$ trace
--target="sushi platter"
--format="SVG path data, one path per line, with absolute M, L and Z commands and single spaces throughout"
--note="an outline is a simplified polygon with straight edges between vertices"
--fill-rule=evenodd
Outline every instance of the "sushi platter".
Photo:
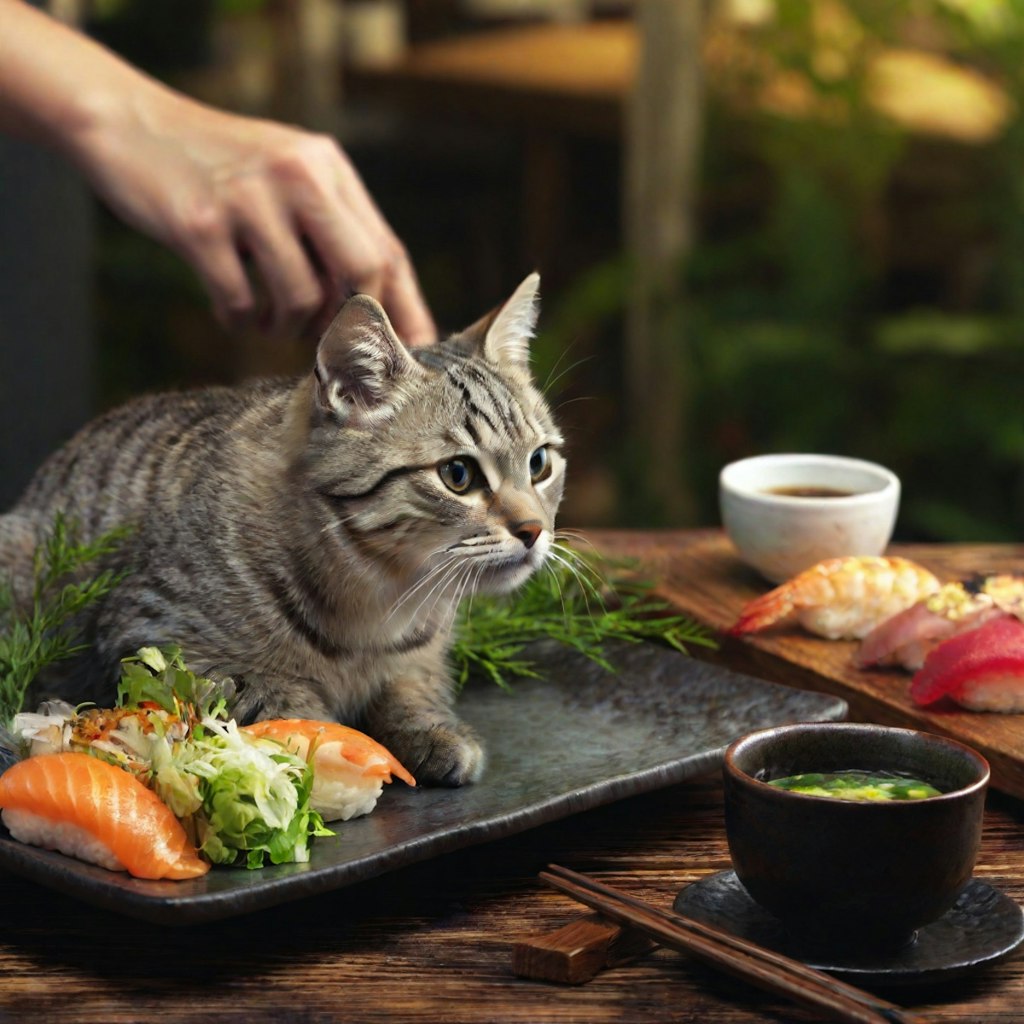
M 149 881 L 133 878 L 13 840 L 0 827 L 0 866 L 97 906 L 161 924 L 190 924 L 221 919 L 336 889 L 442 853 L 506 836 L 632 795 L 656 789 L 717 769 L 728 743 L 752 729 L 795 721 L 840 719 L 847 713 L 843 700 L 750 678 L 652 644 L 625 645 L 610 652 L 618 670 L 614 675 L 567 648 L 545 646 L 534 653 L 547 678 L 519 681 L 509 693 L 491 684 L 470 685 L 460 698 L 460 712 L 482 735 L 490 755 L 483 781 L 460 789 L 388 787 L 372 815 L 338 824 L 335 836 L 315 840 L 308 863 L 271 866 L 256 870 L 216 867 L 201 877 L 179 881 Z
M 649 574 L 658 579 L 660 593 L 669 603 L 723 635 L 719 650 L 708 656 L 734 670 L 838 696 L 848 703 L 852 719 L 919 729 L 955 738 L 979 750 L 991 763 L 993 788 L 1024 799 L 1024 714 L 999 714 L 965 710 L 947 702 L 925 708 L 917 705 L 911 697 L 912 675 L 895 668 L 861 668 L 855 664 L 856 642 L 815 637 L 794 625 L 785 624 L 741 637 L 724 636 L 747 604 L 770 589 L 770 585 L 742 563 L 728 538 L 718 529 L 682 532 L 638 533 L 595 533 L 592 538 L 607 555 L 639 559 Z M 967 578 L 977 574 L 1024 571 L 1024 545 L 917 545 L 893 545 L 888 554 L 914 560 L 946 581 Z

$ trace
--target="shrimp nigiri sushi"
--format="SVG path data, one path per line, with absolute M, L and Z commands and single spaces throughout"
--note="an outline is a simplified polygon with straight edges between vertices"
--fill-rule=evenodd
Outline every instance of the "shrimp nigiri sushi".
M 794 618 L 809 632 L 831 639 L 861 639 L 880 623 L 937 590 L 941 584 L 931 572 L 912 561 L 901 557 L 865 556 L 850 556 L 822 561 L 747 604 L 728 633 L 737 636 L 759 631 Z
M 916 704 L 929 705 L 947 696 L 960 705 L 971 710 L 1002 712 L 1024 712 L 1024 624 L 1014 616 L 1004 615 L 972 630 L 946 640 L 929 653 L 921 670 L 915 674 L 909 691 Z
M 205 875 L 211 865 L 200 859 L 173 812 L 139 780 L 120 768 L 84 753 L 69 752 L 39 755 L 18 762 L 0 776 L 0 805 L 3 822 L 16 840 L 59 852 L 112 870 L 125 871 L 138 878 L 181 880 Z
M 326 821 L 345 820 L 370 813 L 374 809 L 386 783 L 395 775 L 411 786 L 417 785 L 415 779 L 386 748 L 362 732 L 336 723 L 301 719 L 278 719 L 259 722 L 242 727 L 240 731 L 253 736 L 274 739 L 308 762 L 312 755 L 313 779 L 310 804 Z

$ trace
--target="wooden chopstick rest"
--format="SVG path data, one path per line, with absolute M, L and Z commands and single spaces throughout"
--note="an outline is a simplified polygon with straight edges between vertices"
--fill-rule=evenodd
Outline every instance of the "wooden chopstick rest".
M 513 950 L 513 971 L 521 977 L 570 984 L 581 984 L 590 980 L 603 970 L 624 964 L 648 952 L 656 946 L 655 942 L 635 929 L 612 922 L 598 914 L 587 914 L 576 918 L 553 932 L 525 938 L 517 942 Z
M 632 926 L 666 946 L 696 955 L 700 959 L 777 994 L 827 1013 L 829 1018 L 853 1024 L 924 1024 L 924 1018 L 800 962 L 692 918 L 662 909 L 587 876 L 552 863 L 539 877 L 576 900 L 625 926 Z

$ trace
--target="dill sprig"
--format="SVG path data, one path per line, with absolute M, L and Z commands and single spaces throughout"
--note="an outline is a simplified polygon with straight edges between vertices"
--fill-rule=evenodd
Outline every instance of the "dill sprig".
M 629 566 L 598 561 L 563 545 L 556 545 L 544 571 L 531 578 L 512 598 L 475 596 L 461 605 L 451 657 L 458 685 L 463 686 L 472 674 L 481 674 L 506 689 L 515 677 L 541 678 L 541 670 L 525 654 L 526 645 L 543 637 L 565 644 L 611 671 L 604 644 L 613 639 L 633 643 L 656 639 L 686 654 L 687 645 L 715 647 L 711 633 L 691 619 L 673 612 L 668 604 L 655 596 L 653 584 L 637 576 Z
M 12 579 L 0 580 L 0 724 L 9 725 L 14 716 L 21 711 L 29 687 L 44 667 L 71 657 L 86 648 L 74 623 L 74 617 L 109 592 L 123 576 L 107 568 L 92 576 L 85 576 L 85 570 L 96 561 L 113 552 L 124 538 L 127 531 L 119 527 L 91 541 L 82 541 L 79 525 L 58 512 L 49 533 L 38 544 L 33 554 L 33 571 L 30 597 L 17 594 Z

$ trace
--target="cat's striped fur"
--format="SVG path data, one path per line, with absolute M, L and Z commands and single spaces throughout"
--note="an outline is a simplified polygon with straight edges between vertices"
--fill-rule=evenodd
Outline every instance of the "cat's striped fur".
M 549 550 L 565 472 L 559 433 L 527 369 L 527 347 L 536 317 L 537 277 L 533 274 L 494 315 L 429 349 L 407 349 L 395 335 L 379 305 L 363 295 L 348 301 L 319 344 L 314 372 L 304 379 L 141 398 L 93 422 L 43 466 L 14 510 L 0 518 L 0 559 L 25 580 L 31 547 L 61 509 L 78 520 L 89 537 L 125 522 L 134 530 L 118 556 L 130 572 L 87 625 L 92 652 L 64 679 L 64 697 L 109 701 L 119 659 L 143 645 L 177 643 L 195 670 L 229 675 L 239 684 L 234 710 L 238 718 L 315 717 L 361 724 L 423 780 L 458 784 L 478 777 L 484 759 L 479 743 L 454 713 L 446 656 L 456 604 L 472 590 L 507 591 L 538 569 Z

